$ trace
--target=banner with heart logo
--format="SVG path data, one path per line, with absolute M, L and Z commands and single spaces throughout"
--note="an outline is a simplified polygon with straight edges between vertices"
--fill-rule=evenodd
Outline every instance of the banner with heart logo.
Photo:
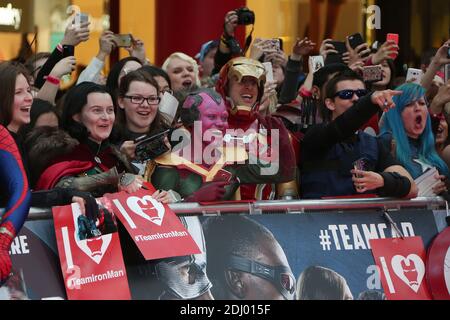
M 146 260 L 152 260 L 170 257 L 183 256 L 202 253 L 194 240 L 174 212 L 166 205 L 164 205 L 152 198 L 150 190 L 142 189 L 134 194 L 118 193 L 105 195 L 111 202 L 115 214 L 123 224 L 135 243 Z
M 431 293 L 435 300 L 450 300 L 450 227 L 447 227 L 434 239 L 432 244 L 428 249 L 427 261 L 426 266 L 427 271 L 426 275 Z
M 116 224 L 111 211 L 106 209 L 107 205 L 105 199 L 96 200 L 102 203 L 99 218 L 96 222 L 90 222 L 81 212 L 78 204 L 73 204 L 69 206 L 53 208 L 53 215 L 58 251 L 68 299 L 73 300 L 130 300 L 131 296 Z
M 432 299 L 428 289 L 425 277 L 425 268 L 426 254 L 423 242 L 421 237 L 405 237 L 407 238 L 371 239 L 370 243 L 375 261 L 380 271 L 383 286 L 387 299 L 392 300 L 430 300 Z

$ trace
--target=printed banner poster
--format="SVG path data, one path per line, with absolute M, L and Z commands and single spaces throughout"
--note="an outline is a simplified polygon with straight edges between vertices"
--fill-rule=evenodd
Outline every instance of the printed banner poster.
M 429 287 L 434 299 L 439 300 L 450 300 L 450 227 L 447 227 L 434 239 L 432 244 L 428 250 L 426 268 L 426 275 Z
M 388 300 L 431 300 L 425 277 L 425 263 L 426 253 L 421 237 L 408 237 L 410 238 L 380 239 L 369 240 L 375 261 L 381 271 L 383 287 Z
M 113 215 L 100 204 L 101 212 L 104 223 L 102 230 L 108 225 L 108 230 L 101 231 L 94 225 L 90 224 L 86 217 L 82 215 L 78 203 L 70 206 L 53 208 L 53 214 L 60 261 L 68 299 L 73 300 L 114 300 L 118 299 L 127 300 L 131 298 L 116 224 Z
M 66 294 L 57 251 L 53 223 L 50 220 L 46 221 L 40 221 L 26 222 L 18 235 L 14 240 L 11 246 L 10 252 L 13 266 L 12 271 L 12 275 L 4 286 L 0 290 L 0 300 L 61 300 L 66 299 Z
M 383 212 L 365 211 L 353 211 L 346 213 L 318 213 L 294 215 L 279 214 L 246 216 L 230 215 L 223 215 L 219 217 L 199 217 L 202 224 L 202 234 L 197 237 L 204 239 L 206 249 L 203 255 L 207 263 L 205 267 L 199 268 L 193 259 L 184 259 L 182 263 L 170 263 L 173 268 L 162 277 L 156 277 L 161 268 L 155 262 L 149 261 L 145 264 L 133 265 L 126 261 L 132 299 L 172 299 L 182 295 L 169 289 L 177 284 L 178 292 L 182 289 L 192 298 L 198 284 L 206 278 L 213 285 L 207 294 L 216 299 L 313 299 L 385 299 L 381 278 L 371 252 L 370 239 L 382 239 L 396 237 L 396 232 L 383 216 Z M 402 210 L 391 214 L 392 218 L 406 237 L 421 236 L 426 248 L 437 233 L 436 224 L 432 211 L 424 210 Z M 238 283 L 246 288 L 230 287 L 233 279 L 249 279 L 240 275 L 251 273 L 252 286 L 244 281 Z M 187 267 L 198 282 L 190 280 L 184 276 Z M 204 291 L 198 290 L 198 296 L 205 295 Z M 323 281 L 327 278 L 334 281 Z M 226 279 L 224 274 L 231 278 Z
M 319 277 L 312 284 L 317 288 L 315 298 L 332 299 L 381 299 L 385 298 L 381 279 L 371 252 L 369 238 L 391 238 L 393 231 L 381 212 L 367 211 L 354 211 L 346 213 L 331 212 L 294 215 L 281 214 L 244 216 L 226 215 L 218 217 L 183 217 L 184 224 L 201 249 L 201 254 L 147 261 L 125 260 L 132 299 L 185 299 L 198 297 L 224 299 L 234 294 L 234 298 L 249 299 L 248 295 L 228 286 L 222 277 L 225 266 L 232 279 L 236 279 L 252 266 L 254 272 L 250 276 L 254 284 L 252 288 L 246 287 L 256 300 L 267 298 L 297 299 L 304 298 L 308 292 L 307 276 L 315 271 Z M 17 288 L 26 287 L 25 291 L 29 299 L 57 299 L 66 297 L 64 283 L 57 255 L 57 248 L 52 220 L 27 222 L 11 249 L 14 271 L 21 277 L 13 277 L 8 291 L 2 292 L 13 298 L 17 297 Z M 437 234 L 436 223 L 431 210 L 402 210 L 391 215 L 405 236 L 420 236 L 426 249 Z M 324 272 L 332 275 L 336 282 L 345 280 L 345 290 L 330 290 L 330 283 L 319 284 L 318 280 Z M 238 256 L 237 260 L 225 252 L 234 247 Z M 255 256 L 255 242 L 259 244 L 256 248 L 262 249 L 260 256 Z M 319 297 L 321 291 L 327 292 Z M 303 296 L 298 294 L 299 287 Z
M 120 193 L 105 195 L 111 203 L 115 214 L 125 227 L 142 254 L 146 260 L 150 260 L 164 258 L 197 254 L 201 252 L 194 240 L 175 214 L 168 206 L 161 203 L 152 198 L 150 192 L 142 189 L 134 194 Z

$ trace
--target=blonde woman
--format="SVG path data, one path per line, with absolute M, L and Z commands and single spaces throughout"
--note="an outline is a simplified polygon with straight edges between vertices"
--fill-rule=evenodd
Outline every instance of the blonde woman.
M 185 54 L 180 52 L 176 52 L 169 56 L 163 64 L 162 69 L 167 72 L 170 78 L 172 85 L 172 90 L 175 92 L 186 91 L 190 92 L 196 89 L 201 86 L 199 75 L 199 68 L 197 62 L 191 57 Z

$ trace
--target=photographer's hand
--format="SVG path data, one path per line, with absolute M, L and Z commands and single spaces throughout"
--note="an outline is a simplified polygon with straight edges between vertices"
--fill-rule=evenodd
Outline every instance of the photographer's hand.
M 147 64 L 145 45 L 143 41 L 137 38 L 134 38 L 132 42 L 132 46 L 130 47 L 125 48 L 129 53 L 131 57 L 134 57 L 140 60 L 143 65 Z
M 225 36 L 234 37 L 235 35 L 235 31 L 238 25 L 238 17 L 235 10 L 232 11 L 228 12 L 225 17 L 224 28 L 224 30 Z
M 71 23 L 68 26 L 65 31 L 64 37 L 62 41 L 61 40 L 61 45 L 69 45 L 76 46 L 82 42 L 90 40 L 89 39 L 90 32 L 89 29 L 90 22 L 85 22 L 80 24 L 79 28 L 75 25 Z
M 255 60 L 259 60 L 264 54 L 276 53 L 277 51 L 276 50 L 272 48 L 272 44 L 270 41 L 259 38 L 256 38 L 250 48 L 250 58 Z
M 354 64 L 359 61 L 366 61 L 368 58 L 369 53 L 370 55 L 370 50 L 367 43 L 364 43 L 358 46 L 354 49 L 351 46 L 349 42 L 349 37 L 347 37 L 345 42 L 348 54 L 348 61 L 344 61 L 349 65 L 350 65 Z M 368 56 L 364 58 L 363 58 L 366 54 Z
M 63 59 L 58 62 L 54 67 L 50 73 L 50 76 L 54 77 L 59 79 L 65 75 L 72 73 L 75 70 L 76 66 L 76 61 L 75 57 L 71 56 Z
M 322 55 L 325 61 L 329 54 L 338 54 L 338 52 L 335 48 L 331 43 L 328 43 L 333 40 L 331 39 L 325 39 L 322 43 L 320 49 L 320 55 Z
M 446 57 L 450 46 L 450 40 L 448 40 L 444 45 L 439 48 L 428 69 L 424 76 L 422 78 L 421 85 L 427 90 L 429 90 L 432 84 L 432 82 L 436 74 L 444 64 L 450 64 L 450 58 Z
M 393 40 L 389 40 L 382 45 L 375 54 L 372 55 L 372 64 L 375 65 L 383 63 L 384 60 L 390 59 L 390 55 L 394 54 L 398 55 L 399 47 Z
M 129 160 L 134 160 L 136 157 L 136 144 L 133 142 L 135 141 L 126 141 L 121 145 L 120 149 L 120 152 L 126 155 Z
M 297 38 L 292 51 L 291 59 L 293 60 L 300 61 L 302 57 L 302 56 L 306 56 L 309 55 L 316 45 L 316 43 L 314 43 L 306 37 L 302 40 L 299 38 Z
M 111 53 L 113 49 L 116 45 L 114 41 L 114 33 L 110 31 L 104 31 L 99 40 L 99 52 L 96 58 L 102 61 L 105 61 L 106 59 Z

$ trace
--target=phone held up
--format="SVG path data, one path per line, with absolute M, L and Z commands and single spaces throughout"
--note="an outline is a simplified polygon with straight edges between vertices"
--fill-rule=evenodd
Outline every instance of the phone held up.
M 120 47 L 129 47 L 132 45 L 133 39 L 133 38 L 131 34 L 116 34 L 115 37 L 115 41 L 117 46 Z
M 363 67 L 363 78 L 364 82 L 373 83 L 378 82 L 383 80 L 383 69 L 381 65 L 376 65 L 372 66 L 367 66 Z
M 146 135 L 138 138 L 134 141 L 136 145 L 136 160 L 142 162 L 149 161 L 147 160 L 152 160 L 169 151 L 169 147 L 165 143 L 165 138 L 171 130 L 167 130 L 162 132 L 161 132 L 150 137 Z
M 394 41 L 397 46 L 399 45 L 399 35 L 397 34 L 388 33 L 386 39 L 386 41 Z M 396 53 L 394 53 L 390 55 L 390 58 L 394 60 L 398 57 L 398 54 Z
M 63 45 L 63 54 L 64 58 L 68 57 L 73 56 L 75 55 L 74 50 L 75 52 L 75 47 L 71 45 Z

